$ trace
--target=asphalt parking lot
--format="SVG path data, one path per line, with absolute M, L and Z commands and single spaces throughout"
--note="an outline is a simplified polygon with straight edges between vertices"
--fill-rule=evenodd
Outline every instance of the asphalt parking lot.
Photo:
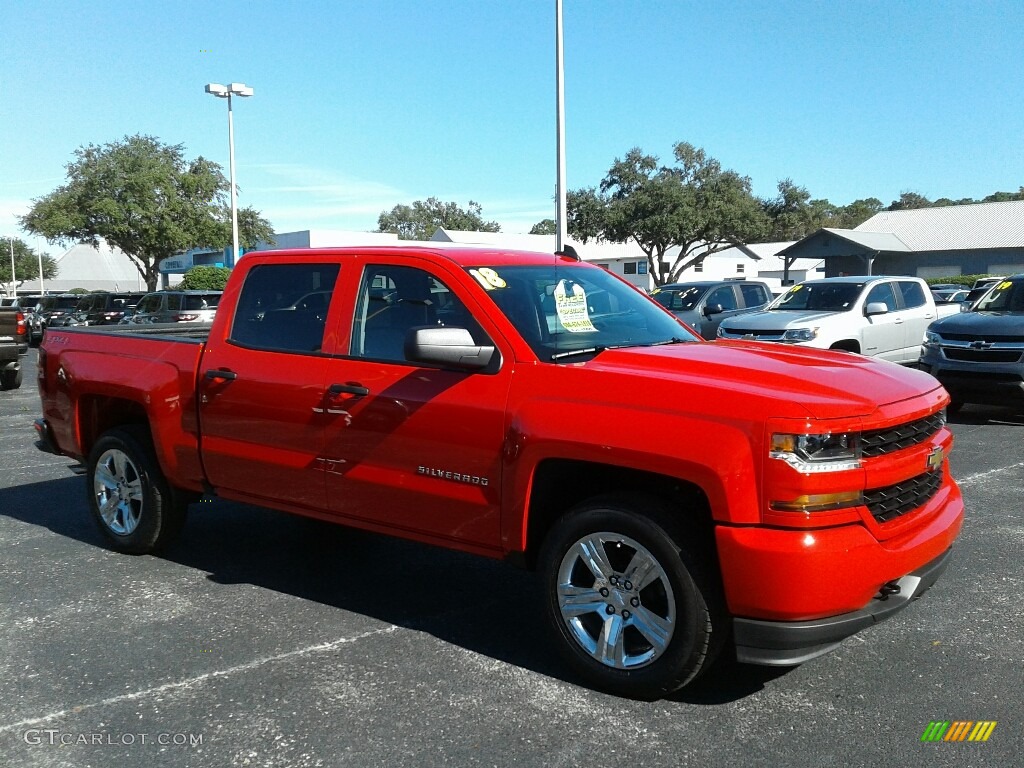
M 846 642 L 837 652 L 789 671 L 732 665 L 725 676 L 653 703 L 624 700 L 579 687 L 551 651 L 533 576 L 502 564 L 216 500 L 195 505 L 182 540 L 162 557 L 118 555 L 106 549 L 87 512 L 84 480 L 68 471 L 69 460 L 36 452 L 31 424 L 39 410 L 32 350 L 23 388 L 0 396 L 0 766 L 44 766 L 528 766 L 816 766 L 1019 765 L 1024 745 L 1024 610 L 1024 414 L 970 406 L 955 418 L 952 466 L 968 504 L 965 528 L 948 571 L 925 597 L 896 617 Z M 996 721 L 988 742 L 921 742 L 930 721 Z

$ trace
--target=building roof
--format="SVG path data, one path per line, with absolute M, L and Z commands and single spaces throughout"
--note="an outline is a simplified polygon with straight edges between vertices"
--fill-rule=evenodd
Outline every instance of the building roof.
M 99 248 L 84 244 L 79 244 L 72 247 L 57 259 L 58 273 L 56 278 L 45 281 L 47 290 L 59 291 L 75 288 L 82 288 L 90 290 L 145 290 L 146 286 L 134 264 L 124 252 L 115 247 L 111 247 L 101 241 Z
M 911 251 L 933 251 L 1024 247 L 1024 201 L 1008 201 L 880 212 L 852 230 L 858 234 L 887 233 L 896 237 Z M 897 249 L 886 247 L 875 249 L 888 251 Z

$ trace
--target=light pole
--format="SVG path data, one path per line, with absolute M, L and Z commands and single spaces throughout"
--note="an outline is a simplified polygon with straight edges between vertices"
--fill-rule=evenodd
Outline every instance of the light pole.
M 11 280 L 11 288 L 12 294 L 16 299 L 17 295 L 17 284 L 15 270 L 14 237 L 9 237 L 10 254 L 11 264 L 11 271 L 12 275 Z
M 562 252 L 565 242 L 567 223 L 567 210 L 565 142 L 564 107 L 564 86 L 562 0 L 556 0 L 556 156 L 556 252 Z
M 210 83 L 205 86 L 205 92 L 227 100 L 228 108 L 230 192 L 232 233 L 232 258 L 229 266 L 233 266 L 238 257 L 239 248 L 238 243 L 237 198 L 236 193 L 232 105 L 231 96 L 236 95 L 242 97 L 253 96 L 254 90 L 243 83 L 231 83 L 226 86 L 218 83 Z

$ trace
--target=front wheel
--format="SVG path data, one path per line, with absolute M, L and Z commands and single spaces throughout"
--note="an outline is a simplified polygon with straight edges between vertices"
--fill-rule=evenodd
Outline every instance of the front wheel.
M 546 612 L 567 661 L 590 685 L 622 695 L 644 699 L 661 697 L 691 682 L 710 665 L 721 648 L 727 624 L 718 582 L 702 552 L 709 542 L 690 533 L 656 499 L 639 502 L 609 498 L 582 504 L 556 523 L 543 546 L 540 562 L 545 592 Z
M 183 497 L 168 485 L 154 453 L 149 433 L 145 428 L 130 425 L 108 431 L 95 443 L 88 460 L 87 478 L 90 506 L 97 525 L 116 550 L 131 554 L 142 554 L 157 551 L 170 542 L 179 532 L 184 522 L 187 506 Z

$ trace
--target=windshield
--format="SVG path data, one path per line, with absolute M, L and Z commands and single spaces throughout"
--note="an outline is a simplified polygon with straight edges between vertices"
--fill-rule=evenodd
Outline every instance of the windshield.
M 704 294 L 708 290 L 708 286 L 679 285 L 671 288 L 657 289 L 652 293 L 652 298 L 666 308 L 672 311 L 688 311 L 693 310 Z
M 1024 278 L 1015 280 L 1006 280 L 996 285 L 975 307 L 975 311 L 988 311 L 1019 312 L 1024 313 Z
M 481 285 L 498 308 L 512 323 L 543 362 L 599 352 L 612 347 L 639 346 L 698 340 L 680 322 L 660 308 L 648 297 L 600 268 L 581 264 L 550 266 L 505 266 L 467 270 Z
M 797 284 L 771 304 L 771 310 L 814 310 L 832 312 L 850 311 L 864 287 L 864 283 L 811 283 Z

